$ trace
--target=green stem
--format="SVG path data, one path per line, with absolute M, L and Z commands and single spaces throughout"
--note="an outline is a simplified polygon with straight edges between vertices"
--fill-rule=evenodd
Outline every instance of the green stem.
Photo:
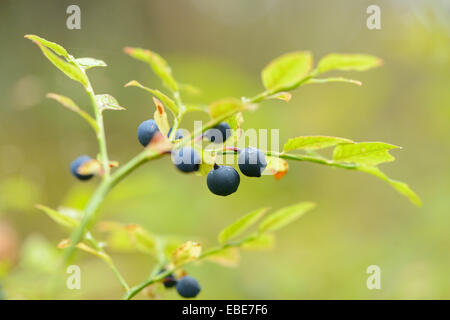
M 102 112 L 97 104 L 94 91 L 90 83 L 86 89 L 87 92 L 93 106 L 95 117 L 96 122 L 98 130 L 97 131 L 97 140 L 99 145 L 100 157 L 100 161 L 101 161 L 104 173 L 104 179 L 106 180 L 109 178 L 110 174 L 109 160 L 107 151 L 106 140 L 103 118 Z
M 154 273 L 145 281 L 133 287 L 124 295 L 123 300 L 130 300 L 145 288 L 150 285 L 159 281 L 160 281 L 171 274 L 175 271 L 186 266 L 191 263 L 200 261 L 208 257 L 227 248 L 238 247 L 247 242 L 252 240 L 260 234 L 256 233 L 246 237 L 241 240 L 236 241 L 217 246 L 210 249 L 201 254 L 199 258 L 193 261 L 188 262 L 177 266 L 171 269 L 161 273 Z M 154 268 L 158 268 L 160 271 L 160 267 L 159 265 Z
M 120 167 L 107 179 L 103 180 L 96 190 L 85 208 L 83 217 L 77 229 L 76 228 L 71 237 L 71 245 L 66 249 L 65 256 L 65 261 L 69 260 L 73 253 L 77 243 L 81 241 L 86 230 L 88 230 L 95 218 L 97 212 L 105 197 L 113 187 L 125 177 L 145 162 L 158 158 L 164 155 L 164 153 L 158 152 L 150 149 L 146 149 L 140 153 L 124 165 Z
M 93 246 L 96 250 L 104 254 L 105 258 L 106 256 L 108 258 L 103 259 L 113 272 L 119 281 L 126 291 L 130 290 L 130 289 L 127 283 L 115 265 L 113 261 L 110 257 L 99 244 L 95 238 L 94 238 L 90 232 L 86 232 L 86 238 Z

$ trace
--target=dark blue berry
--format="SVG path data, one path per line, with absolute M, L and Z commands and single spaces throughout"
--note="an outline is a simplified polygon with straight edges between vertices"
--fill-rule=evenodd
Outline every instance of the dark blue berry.
M 178 140 L 183 138 L 183 134 L 181 130 L 179 129 L 178 129 L 175 134 L 174 140 Z M 172 129 L 171 127 L 168 133 L 167 137 L 170 137 L 171 131 L 172 133 Z
M 180 279 L 176 285 L 177 292 L 183 297 L 186 298 L 193 298 L 197 296 L 201 290 L 201 288 L 197 280 L 194 278 L 190 276 L 184 276 L 184 277 Z
M 91 179 L 94 175 L 93 174 L 83 175 L 79 173 L 78 174 L 78 169 L 84 164 L 87 162 L 92 160 L 89 156 L 85 155 L 81 155 L 83 156 L 80 156 L 73 161 L 70 166 L 70 170 L 73 175 L 80 180 L 87 180 Z
M 183 148 L 172 151 L 172 161 L 180 171 L 187 173 L 191 172 L 198 171 L 200 163 L 201 163 L 201 159 L 197 151 L 192 148 L 188 147 L 183 147 Z
M 239 153 L 238 160 L 238 164 L 241 172 L 245 175 L 251 177 L 260 177 L 265 168 L 266 168 L 267 164 L 264 153 L 258 149 L 254 148 L 246 148 Z
M 207 184 L 210 191 L 216 195 L 225 196 L 229 195 L 235 192 L 238 188 L 240 181 L 240 177 L 237 171 L 233 167 L 229 166 L 221 166 L 215 165 L 213 170 L 210 171 L 207 176 Z
M 139 126 L 137 132 L 139 142 L 145 147 L 146 146 L 150 143 L 156 132 L 159 132 L 159 129 L 156 123 L 156 122 L 152 119 L 142 122 Z
M 170 288 L 174 287 L 177 283 L 177 281 L 174 275 L 172 274 L 169 275 L 162 279 L 162 281 L 165 288 Z M 164 268 L 158 273 L 160 274 L 166 272 L 166 269 Z
M 206 131 L 204 134 L 211 142 L 218 143 L 222 143 L 228 139 L 230 137 L 231 133 L 231 129 L 228 123 L 224 122 L 220 122 L 217 126 Z

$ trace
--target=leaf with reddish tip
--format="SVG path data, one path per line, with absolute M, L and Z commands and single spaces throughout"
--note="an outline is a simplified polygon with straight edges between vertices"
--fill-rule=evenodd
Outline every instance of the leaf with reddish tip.
M 161 102 L 161 101 L 154 97 L 153 98 L 153 102 L 155 103 L 156 109 L 154 113 L 154 119 L 161 133 L 165 136 L 167 136 L 170 129 L 170 126 L 168 120 L 167 115 L 165 111 L 164 106 Z
M 196 242 L 191 241 L 187 241 L 174 251 L 172 255 L 172 263 L 176 266 L 182 265 L 189 262 L 197 260 L 200 256 L 202 251 L 202 248 L 200 244 Z
M 272 175 L 274 176 L 276 180 L 280 180 L 287 172 L 289 168 L 288 162 L 285 160 L 281 158 L 272 156 L 266 156 L 267 165 L 263 173 L 265 175 Z

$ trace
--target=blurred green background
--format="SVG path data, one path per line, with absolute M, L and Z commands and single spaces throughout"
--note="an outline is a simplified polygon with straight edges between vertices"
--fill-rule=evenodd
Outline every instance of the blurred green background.
M 127 112 L 108 112 L 105 117 L 110 158 L 123 163 L 141 150 L 136 138 L 136 129 L 140 122 L 151 117 L 154 109 L 149 95 L 142 91 L 122 86 L 133 78 L 150 87 L 160 87 L 160 82 L 145 65 L 129 58 L 122 52 L 123 46 L 137 46 L 157 51 L 168 60 L 177 79 L 200 87 L 203 93 L 185 100 L 209 102 L 228 96 L 252 96 L 262 90 L 259 73 L 267 62 L 283 53 L 296 50 L 311 50 L 317 59 L 329 52 L 367 53 L 381 57 L 385 62 L 383 68 L 347 76 L 363 81 L 363 87 L 340 83 L 302 87 L 295 92 L 289 105 L 279 101 L 267 102 L 256 112 L 245 114 L 244 128 L 279 128 L 281 141 L 300 135 L 334 135 L 361 141 L 383 141 L 402 146 L 402 150 L 393 151 L 397 161 L 382 166 L 388 175 L 407 182 L 422 198 L 424 205 L 418 209 L 387 184 L 369 175 L 304 163 L 290 163 L 290 172 L 279 182 L 269 176 L 258 179 L 242 178 L 239 192 L 227 198 L 214 197 L 207 189 L 204 177 L 180 174 L 166 159 L 153 162 L 139 169 L 110 194 L 102 209 L 102 219 L 138 223 L 154 233 L 198 241 L 205 247 L 214 245 L 218 233 L 223 227 L 249 211 L 265 206 L 275 209 L 305 200 L 315 201 L 319 207 L 276 235 L 276 248 L 267 252 L 243 252 L 238 268 L 227 268 L 206 262 L 187 269 L 203 286 L 199 299 L 365 299 L 450 298 L 450 147 L 450 7 L 448 1 L 315 1 L 235 0 L 217 1 L 199 0 L 105 1 L 14 1 L 0 2 L 0 71 L 0 265 L 4 294 L 9 298 L 27 299 L 62 298 L 108 299 L 121 297 L 122 289 L 107 266 L 97 258 L 81 253 L 77 256 L 82 272 L 82 290 L 47 289 L 55 269 L 56 244 L 68 234 L 32 206 L 41 202 L 55 208 L 60 204 L 81 209 L 98 181 L 80 183 L 72 178 L 68 169 L 69 163 L 80 154 L 97 154 L 96 140 L 88 126 L 79 118 L 45 97 L 47 91 L 68 95 L 89 111 L 90 106 L 81 86 L 72 82 L 50 64 L 24 34 L 33 33 L 61 44 L 76 57 L 88 56 L 103 59 L 109 67 L 92 70 L 89 74 L 97 93 L 111 93 L 127 108 Z M 143 253 L 112 253 L 129 284 L 137 284 L 148 275 L 154 261 Z M 67 30 L 65 10 L 71 3 L 81 6 L 81 30 Z M 366 8 L 372 4 L 381 6 L 382 30 L 368 30 Z M 368 291 L 366 268 L 373 263 L 381 268 L 381 290 Z M 188 116 L 182 125 L 190 129 L 195 116 Z M 174 292 L 169 292 L 165 298 L 179 298 Z

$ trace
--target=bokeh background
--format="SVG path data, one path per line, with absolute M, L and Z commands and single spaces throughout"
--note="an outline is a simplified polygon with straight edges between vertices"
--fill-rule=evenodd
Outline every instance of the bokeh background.
M 189 267 L 188 272 L 196 277 L 204 287 L 199 299 L 363 299 L 450 298 L 450 124 L 450 7 L 448 1 L 317 1 L 235 0 L 217 1 L 199 0 L 105 1 L 4 1 L 0 3 L 0 259 L 2 294 L 8 298 L 25 299 L 99 299 L 120 298 L 123 290 L 103 261 L 86 254 L 78 254 L 76 262 L 82 269 L 82 289 L 70 291 L 64 287 L 49 290 L 51 275 L 56 272 L 55 257 L 60 253 L 55 245 L 68 234 L 32 206 L 36 203 L 43 203 L 55 208 L 59 205 L 82 209 L 98 180 L 82 183 L 74 180 L 68 169 L 69 163 L 80 154 L 97 154 L 97 144 L 91 130 L 81 119 L 45 97 L 47 91 L 68 95 L 89 111 L 89 102 L 80 86 L 68 79 L 48 62 L 31 42 L 23 38 L 24 34 L 33 33 L 62 44 L 76 57 L 88 56 L 103 59 L 110 66 L 93 70 L 89 74 L 97 93 L 111 93 L 127 108 L 127 112 L 108 112 L 105 117 L 110 157 L 123 163 L 141 150 L 136 138 L 136 129 L 140 122 L 151 117 L 154 109 L 149 95 L 137 89 L 122 87 L 127 81 L 135 79 L 151 87 L 160 87 L 160 82 L 145 65 L 126 56 L 122 50 L 124 46 L 139 46 L 157 51 L 169 61 L 177 79 L 200 87 L 203 93 L 185 99 L 194 102 L 210 102 L 222 97 L 252 96 L 262 90 L 259 73 L 266 63 L 282 53 L 297 50 L 311 50 L 317 59 L 329 52 L 367 53 L 381 57 L 385 62 L 382 68 L 348 76 L 363 81 L 362 87 L 339 83 L 306 86 L 296 90 L 289 105 L 278 101 L 268 102 L 256 112 L 245 114 L 245 128 L 280 129 L 281 142 L 298 135 L 334 135 L 361 141 L 383 141 L 402 146 L 402 150 L 393 151 L 397 161 L 381 166 L 388 175 L 407 182 L 422 198 L 424 205 L 419 209 L 383 182 L 369 175 L 304 163 L 291 163 L 289 172 L 280 182 L 267 175 L 259 180 L 242 177 L 239 192 L 227 198 L 215 197 L 207 189 L 204 177 L 180 174 L 166 159 L 153 162 L 139 169 L 109 195 L 102 209 L 102 219 L 140 224 L 154 233 L 198 241 L 205 247 L 215 245 L 218 231 L 241 215 L 266 205 L 275 209 L 305 200 L 315 201 L 319 207 L 276 235 L 276 248 L 267 252 L 243 252 L 238 268 L 227 268 L 207 262 Z M 130 284 L 136 284 L 148 275 L 155 261 L 144 253 L 112 252 L 118 266 Z M 65 10 L 71 3 L 81 6 L 82 30 L 67 30 Z M 366 9 L 371 3 L 381 7 L 382 30 L 367 30 Z M 366 268 L 374 263 L 382 269 L 381 290 L 368 291 Z M 190 129 L 195 116 L 188 116 L 182 125 Z M 168 292 L 165 298 L 178 298 L 175 292 Z

